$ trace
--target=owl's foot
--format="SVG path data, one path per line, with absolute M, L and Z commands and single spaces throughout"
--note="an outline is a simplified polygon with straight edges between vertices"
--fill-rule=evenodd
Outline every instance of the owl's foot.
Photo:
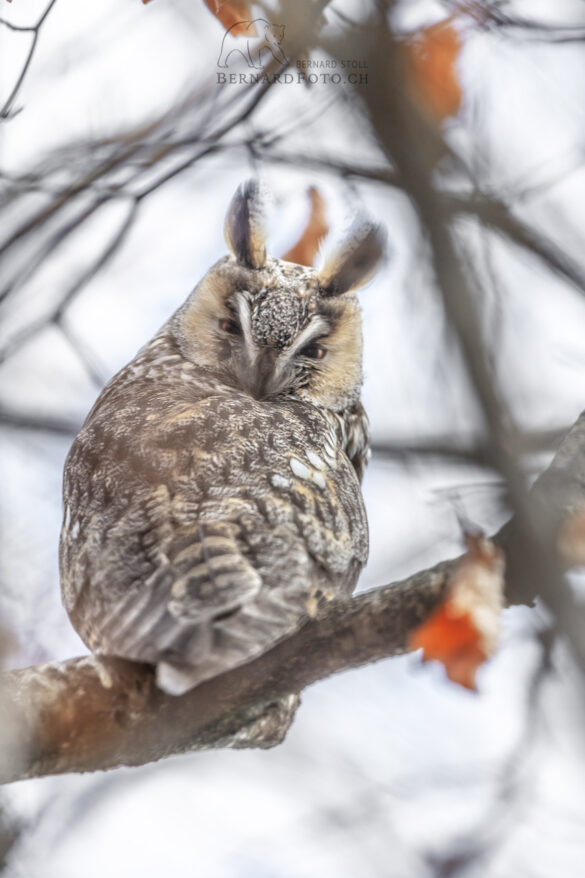
M 293 721 L 297 709 L 300 703 L 300 696 L 295 693 L 278 700 L 255 706 L 248 711 L 249 721 L 235 733 L 219 741 L 216 746 L 236 749 L 253 748 L 269 749 L 282 743 Z
M 305 605 L 307 614 L 311 619 L 315 618 L 320 608 L 325 605 L 325 603 L 333 599 L 334 594 L 328 591 L 324 591 L 318 587 L 314 586 L 310 588 L 310 593 Z

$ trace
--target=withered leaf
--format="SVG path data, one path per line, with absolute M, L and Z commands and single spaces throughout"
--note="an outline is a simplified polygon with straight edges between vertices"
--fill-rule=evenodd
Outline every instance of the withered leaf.
M 326 204 L 324 198 L 316 187 L 311 186 L 308 190 L 308 194 L 310 201 L 310 212 L 308 220 L 300 238 L 282 257 L 286 261 L 308 266 L 313 266 L 321 242 L 328 233 L 329 229 L 327 218 Z
M 457 564 L 450 578 L 445 599 L 425 621 L 410 635 L 409 644 L 411 649 L 423 648 L 423 661 L 436 660 L 442 662 L 450 679 L 469 689 L 476 690 L 475 678 L 478 667 L 495 652 L 499 639 L 501 610 L 503 603 L 504 579 L 504 556 L 500 549 L 483 535 L 466 534 L 467 551 Z

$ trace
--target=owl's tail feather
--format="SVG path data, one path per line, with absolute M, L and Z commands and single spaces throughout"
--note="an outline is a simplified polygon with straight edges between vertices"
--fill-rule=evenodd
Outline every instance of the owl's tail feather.
M 208 679 L 247 663 L 272 647 L 282 638 L 293 632 L 298 626 L 306 609 L 307 594 L 299 590 L 293 594 L 284 595 L 266 590 L 234 611 L 216 616 L 212 623 L 180 626 L 175 619 L 164 639 L 158 638 L 159 654 L 155 657 L 140 656 L 141 660 L 156 662 L 156 683 L 167 694 L 181 695 Z

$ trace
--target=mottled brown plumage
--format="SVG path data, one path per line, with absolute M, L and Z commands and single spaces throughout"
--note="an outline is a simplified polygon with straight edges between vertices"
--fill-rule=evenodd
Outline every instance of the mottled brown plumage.
M 237 190 L 226 223 L 226 236 L 233 254 L 220 260 L 163 328 L 104 389 L 74 443 L 66 463 L 64 482 L 65 513 L 60 550 L 63 599 L 74 625 L 91 650 L 156 664 L 159 686 L 179 693 L 214 675 L 252 659 L 296 628 L 321 598 L 351 592 L 368 554 L 367 523 L 359 486 L 368 452 L 367 419 L 359 399 L 361 380 L 361 327 L 358 301 L 348 289 L 370 275 L 382 253 L 381 234 L 372 225 L 355 229 L 346 250 L 359 253 L 359 266 L 340 258 L 329 263 L 326 287 L 315 270 L 265 257 L 258 189 L 253 182 Z

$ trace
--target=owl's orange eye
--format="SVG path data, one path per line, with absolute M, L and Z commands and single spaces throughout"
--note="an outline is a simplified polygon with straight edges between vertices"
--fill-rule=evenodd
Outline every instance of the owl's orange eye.
M 227 318 L 223 318 L 218 321 L 219 327 L 221 331 L 234 335 L 240 335 L 241 331 L 240 326 L 233 320 Z
M 323 345 L 317 342 L 311 342 L 300 351 L 300 355 L 306 357 L 313 359 L 320 360 L 326 356 L 327 350 Z

